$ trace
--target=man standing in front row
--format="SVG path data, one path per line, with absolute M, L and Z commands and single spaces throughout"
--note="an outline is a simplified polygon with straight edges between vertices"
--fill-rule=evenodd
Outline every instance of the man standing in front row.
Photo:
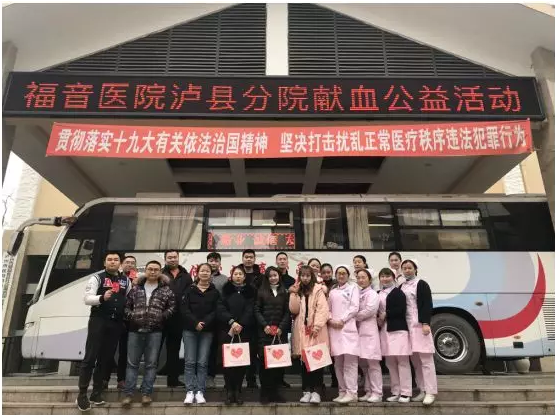
M 180 312 L 176 312 L 170 318 L 165 325 L 163 334 L 163 338 L 165 338 L 167 355 L 166 362 L 167 386 L 172 388 L 186 386 L 178 380 L 179 375 L 183 372 L 184 364 L 180 364 L 179 359 L 179 355 L 182 339 L 184 323 Z M 175 250 L 169 250 L 164 253 L 165 266 L 162 270 L 163 274 L 169 277 L 169 287 L 173 291 L 177 304 L 180 304 L 184 293 L 188 287 L 192 284 L 192 279 L 189 273 L 179 263 L 179 252 Z
M 89 411 L 91 407 L 91 402 L 97 406 L 106 403 L 102 397 L 103 381 L 112 368 L 114 355 L 123 327 L 124 310 L 126 301 L 126 296 L 132 286 L 128 277 L 119 272 L 121 261 L 120 253 L 109 251 L 104 256 L 104 270 L 95 273 L 89 278 L 85 291 L 84 300 L 85 304 L 91 307 L 85 351 L 85 355 L 81 364 L 79 379 L 79 392 L 76 403 L 80 411 Z M 87 394 L 87 389 L 93 376 L 93 392 L 88 399 Z
M 150 405 L 156 374 L 159 352 L 162 340 L 162 330 L 166 322 L 176 311 L 176 303 L 174 294 L 167 284 L 161 273 L 161 264 L 157 261 L 149 261 L 145 267 L 145 276 L 141 276 L 128 295 L 125 312 L 129 322 L 128 347 L 128 359 L 124 392 L 125 396 L 122 402 L 124 408 L 130 407 L 136 386 L 141 358 L 144 353 L 145 371 L 141 387 L 142 406 Z

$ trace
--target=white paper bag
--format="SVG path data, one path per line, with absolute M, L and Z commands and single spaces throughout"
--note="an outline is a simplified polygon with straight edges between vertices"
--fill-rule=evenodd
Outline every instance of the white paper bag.
M 223 367 L 227 368 L 232 367 L 246 366 L 250 366 L 250 350 L 249 343 L 233 343 L 233 337 L 230 344 L 222 344 Z
M 264 354 L 265 368 L 269 369 L 274 368 L 287 367 L 292 366 L 291 353 L 289 344 L 272 344 L 272 345 L 264 347 Z
M 324 343 L 322 343 L 317 345 L 306 347 L 302 350 L 302 359 L 308 371 L 309 372 L 331 365 L 332 363 L 331 357 L 328 346 Z

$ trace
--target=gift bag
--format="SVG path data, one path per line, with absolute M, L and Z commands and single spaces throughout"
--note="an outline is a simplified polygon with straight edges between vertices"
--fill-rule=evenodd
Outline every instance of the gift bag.
M 233 343 L 235 336 L 233 336 L 230 344 L 223 344 L 222 347 L 223 367 L 226 368 L 244 366 L 250 366 L 250 352 L 249 343 L 242 343 L 239 335 L 239 343 Z
M 289 344 L 274 344 L 276 337 L 275 335 L 271 345 L 264 347 L 264 360 L 266 369 L 286 367 L 292 366 L 291 353 Z
M 319 344 L 303 348 L 302 353 L 302 360 L 306 367 L 308 372 L 311 372 L 318 369 L 331 365 L 332 363 L 331 357 L 328 346 L 324 343 Z

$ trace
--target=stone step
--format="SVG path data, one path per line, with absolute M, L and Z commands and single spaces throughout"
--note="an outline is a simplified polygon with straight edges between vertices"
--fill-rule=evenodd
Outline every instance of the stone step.
M 555 408 L 555 402 L 536 401 L 520 402 L 513 401 L 467 402 L 437 402 L 430 407 L 424 407 L 418 403 L 401 404 L 395 403 L 369 404 L 358 404 L 341 405 L 333 403 L 323 403 L 317 406 L 297 403 L 273 404 L 268 405 L 252 404 L 225 406 L 220 404 L 192 405 L 185 409 L 182 403 L 176 402 L 154 402 L 149 408 L 142 408 L 139 403 L 134 403 L 131 409 L 124 409 L 118 404 L 107 404 L 103 406 L 94 408 L 91 412 L 95 415 L 245 415 L 361 415 L 419 415 L 486 415 L 553 415 Z M 23 403 L 5 402 L 2 409 L 4 415 L 74 415 L 78 412 L 74 403 Z
M 554 398 L 555 386 L 535 385 L 533 386 L 483 386 L 479 387 L 455 386 L 445 386 L 440 388 L 437 400 L 444 402 L 477 402 L 500 401 L 549 401 Z M 2 392 L 3 402 L 52 403 L 74 402 L 78 394 L 78 387 L 52 386 L 4 386 Z M 153 399 L 158 402 L 178 402 L 183 400 L 185 396 L 185 390 L 156 386 L 153 395 Z M 302 395 L 300 385 L 292 385 L 292 388 L 282 388 L 281 393 L 288 402 L 297 402 Z M 206 395 L 207 400 L 211 402 L 223 402 L 225 398 L 225 391 L 221 388 L 207 390 Z M 123 392 L 111 387 L 104 395 L 104 399 L 108 402 L 120 402 L 124 396 Z M 244 393 L 244 400 L 248 402 L 257 402 L 259 398 L 259 391 L 245 388 Z M 333 388 L 326 388 L 326 395 L 323 400 L 330 401 L 337 396 L 337 390 Z M 384 385 L 384 397 L 391 396 L 389 385 Z M 360 396 L 365 393 L 361 389 Z M 419 392 L 415 389 L 414 396 Z
M 540 385 L 554 385 L 555 373 L 544 373 L 540 374 L 509 374 L 483 375 L 479 374 L 459 375 L 437 375 L 439 388 L 446 386 L 477 386 L 475 387 L 490 385 L 523 385 L 527 386 Z M 29 376 L 29 374 L 25 374 L 20 376 L 9 376 L 1 378 L 3 386 L 65 386 L 69 387 L 77 385 L 78 376 L 63 376 L 55 374 L 51 375 L 35 376 Z M 286 379 L 289 383 L 296 384 L 300 384 L 300 375 L 286 375 Z M 166 376 L 157 376 L 156 385 L 166 385 Z M 331 384 L 330 375 L 324 376 L 326 385 Z M 223 385 L 223 379 L 221 375 L 217 377 L 219 385 Z M 389 383 L 389 377 L 386 373 L 384 376 L 384 383 Z M 114 375 L 109 383 L 113 384 L 117 383 Z

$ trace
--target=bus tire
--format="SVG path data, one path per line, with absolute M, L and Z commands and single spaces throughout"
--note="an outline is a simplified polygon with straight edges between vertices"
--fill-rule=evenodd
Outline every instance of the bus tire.
M 447 375 L 468 373 L 474 370 L 479 363 L 482 351 L 480 339 L 473 326 L 465 319 L 454 314 L 444 313 L 433 315 L 431 323 L 431 328 L 434 338 L 436 372 Z

